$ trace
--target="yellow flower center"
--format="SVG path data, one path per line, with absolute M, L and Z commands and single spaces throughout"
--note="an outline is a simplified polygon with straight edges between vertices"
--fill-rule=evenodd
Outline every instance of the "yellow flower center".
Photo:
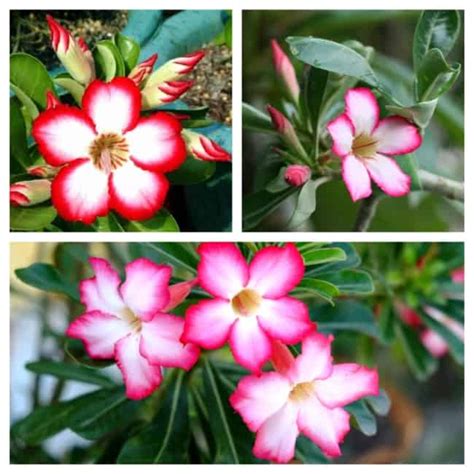
M 126 139 L 122 136 L 116 133 L 109 132 L 99 135 L 92 143 L 89 148 L 89 153 L 95 166 L 100 170 L 108 174 L 124 164 L 128 160 L 129 154 L 129 148 Z
M 291 391 L 289 396 L 290 400 L 297 402 L 303 401 L 313 395 L 314 391 L 314 382 L 303 382 L 294 386 Z
M 260 295 L 255 291 L 251 289 L 244 289 L 237 294 L 237 295 L 233 297 L 231 301 L 231 305 L 233 310 L 237 315 L 246 317 L 255 315 L 258 311 L 262 299 Z
M 371 136 L 365 133 L 362 133 L 356 137 L 353 141 L 352 147 L 352 151 L 354 155 L 360 158 L 365 158 L 372 157 L 376 153 L 377 147 L 377 141 Z
M 122 316 L 125 321 L 129 324 L 133 333 L 137 333 L 141 331 L 142 327 L 142 323 L 141 321 L 130 308 L 126 307 L 122 312 Z

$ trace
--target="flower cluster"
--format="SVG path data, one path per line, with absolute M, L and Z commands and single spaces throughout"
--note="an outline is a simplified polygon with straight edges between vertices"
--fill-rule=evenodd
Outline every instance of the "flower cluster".
M 82 339 L 90 358 L 115 359 L 123 375 L 127 397 L 141 399 L 151 394 L 162 381 L 164 367 L 176 367 L 188 370 L 197 362 L 201 349 L 217 349 L 228 343 L 236 362 L 253 373 L 241 379 L 229 401 L 251 431 L 257 433 L 253 451 L 256 457 L 281 462 L 289 462 L 294 456 L 296 438 L 300 432 L 308 437 L 329 456 L 341 455 L 339 446 L 350 429 L 349 416 L 343 406 L 366 396 L 379 394 L 378 371 L 351 363 L 333 364 L 331 353 L 332 336 L 321 335 L 310 318 L 306 304 L 288 294 L 300 283 L 305 271 L 302 257 L 294 244 L 265 247 L 257 251 L 249 264 L 237 246 L 231 243 L 205 243 L 198 247 L 199 261 L 196 279 L 169 286 L 172 268 L 141 258 L 126 265 L 124 283 L 106 260 L 95 258 L 90 259 L 96 276 L 81 282 L 80 294 L 87 311 L 69 325 L 67 336 Z M 183 302 L 196 284 L 212 297 L 188 306 L 184 319 L 169 313 L 175 307 Z M 287 345 L 302 343 L 302 353 L 294 359 Z M 263 371 L 263 365 L 270 361 L 275 371 Z
M 62 219 L 90 224 L 113 209 L 127 220 L 144 220 L 153 217 L 164 204 L 170 186 L 165 174 L 178 169 L 188 156 L 198 160 L 213 161 L 231 161 L 231 155 L 216 143 L 203 135 L 184 129 L 180 120 L 189 118 L 158 110 L 143 116 L 142 111 L 149 111 L 178 99 L 192 86 L 192 81 L 182 80 L 205 55 L 200 51 L 169 61 L 154 71 L 157 54 L 137 65 L 127 77 L 116 77 L 107 83 L 97 79 L 93 56 L 83 39 L 76 39 L 52 17 L 48 16 L 52 47 L 68 73 L 84 89 L 80 108 L 61 103 L 52 90 L 47 93 L 47 107 L 33 122 L 32 135 L 45 162 L 28 170 L 32 176 L 40 176 L 50 181 L 48 186 L 32 182 L 15 183 L 11 189 L 11 204 L 16 205 L 32 205 L 50 199 Z

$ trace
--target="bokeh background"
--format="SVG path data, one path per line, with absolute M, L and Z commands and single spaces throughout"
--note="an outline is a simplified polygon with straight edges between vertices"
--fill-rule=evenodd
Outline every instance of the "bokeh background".
M 278 105 L 281 94 L 273 70 L 270 40 L 275 37 L 290 56 L 284 39 L 289 36 L 311 36 L 324 38 L 340 42 L 353 39 L 375 49 L 373 68 L 402 100 L 411 92 L 411 58 L 412 38 L 420 11 L 386 10 L 369 11 L 363 10 L 315 11 L 271 10 L 259 11 L 243 11 L 243 100 L 264 112 L 267 104 Z M 424 138 L 423 146 L 415 153 L 420 167 L 443 176 L 462 181 L 464 173 L 463 141 L 464 133 L 464 76 L 463 71 L 452 90 L 440 100 L 436 114 Z M 463 205 L 426 192 L 415 192 L 406 197 L 394 199 L 384 199 L 379 205 L 377 214 L 370 227 L 370 231 L 461 231 L 463 227 Z M 341 231 L 351 231 L 360 203 L 352 203 L 342 181 L 334 181 L 318 188 L 316 213 L 300 230 Z M 244 195 L 259 189 L 277 174 L 265 158 L 277 140 L 270 135 L 243 130 L 243 155 L 244 159 L 243 186 Z M 259 230 L 281 230 L 287 221 L 294 206 L 286 201 L 256 229 Z M 464 33 L 462 29 L 460 36 L 453 50 L 448 57 L 449 62 L 459 62 L 464 66 Z M 302 70 L 302 63 L 293 60 L 298 75 Z

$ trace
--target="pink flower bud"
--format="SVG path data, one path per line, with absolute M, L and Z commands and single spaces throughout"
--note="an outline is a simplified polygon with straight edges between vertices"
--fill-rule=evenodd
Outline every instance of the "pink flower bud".
M 289 165 L 285 171 L 284 178 L 287 183 L 293 186 L 297 187 L 301 186 L 307 182 L 311 176 L 311 171 L 309 167 L 305 165 Z
M 75 40 L 70 33 L 49 15 L 46 18 L 49 26 L 53 48 L 62 64 L 75 80 L 85 85 L 89 84 L 95 77 L 95 68 L 92 54 L 83 39 Z
M 206 161 L 231 161 L 231 155 L 224 149 L 214 141 L 203 135 L 189 130 L 183 130 L 182 135 L 186 143 L 188 153 L 198 159 Z
M 273 55 L 273 59 L 274 67 L 278 76 L 286 88 L 290 96 L 295 103 L 298 103 L 300 90 L 294 67 L 288 57 L 281 48 L 276 40 L 272 39 L 271 43 Z
M 401 319 L 410 326 L 415 327 L 419 327 L 423 325 L 422 319 L 421 318 L 416 311 L 409 307 L 399 302 L 396 306 Z
M 51 178 L 55 176 L 56 176 L 60 169 L 59 167 L 54 167 L 50 165 L 46 164 L 42 164 L 44 165 L 37 165 L 27 168 L 27 173 L 32 176 L 43 178 Z
M 170 82 L 166 82 L 158 86 L 146 87 L 141 91 L 142 103 L 142 110 L 149 110 L 163 104 L 173 102 L 182 96 L 194 83 L 194 81 L 172 81 Z
M 10 203 L 14 206 L 23 206 L 25 207 L 32 206 L 50 199 L 51 195 L 51 182 L 46 179 L 41 179 L 37 180 L 18 182 L 10 185 Z
M 181 304 L 187 297 L 190 293 L 194 286 L 198 283 L 198 279 L 196 278 L 189 280 L 185 281 L 169 286 L 170 300 L 168 304 L 162 311 L 164 312 L 168 312 Z
M 133 68 L 128 77 L 135 82 L 136 85 L 139 86 L 146 80 L 151 73 L 153 69 L 155 63 L 159 55 L 155 53 L 151 57 L 144 61 L 139 64 Z
M 61 102 L 60 101 L 52 91 L 47 91 L 46 96 L 46 109 L 52 109 L 61 104 Z
M 464 267 L 460 267 L 452 271 L 451 274 L 452 281 L 455 283 L 464 283 Z

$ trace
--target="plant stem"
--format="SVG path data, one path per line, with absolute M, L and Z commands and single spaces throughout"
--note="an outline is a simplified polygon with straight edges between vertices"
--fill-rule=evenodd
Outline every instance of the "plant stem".
M 353 230 L 358 232 L 362 232 L 367 231 L 374 216 L 379 202 L 382 196 L 377 196 L 373 194 L 369 197 L 363 200 L 360 206 L 354 226 Z
M 456 181 L 436 175 L 425 170 L 418 170 L 418 176 L 423 190 L 430 191 L 441 195 L 449 199 L 464 202 L 464 183 Z

